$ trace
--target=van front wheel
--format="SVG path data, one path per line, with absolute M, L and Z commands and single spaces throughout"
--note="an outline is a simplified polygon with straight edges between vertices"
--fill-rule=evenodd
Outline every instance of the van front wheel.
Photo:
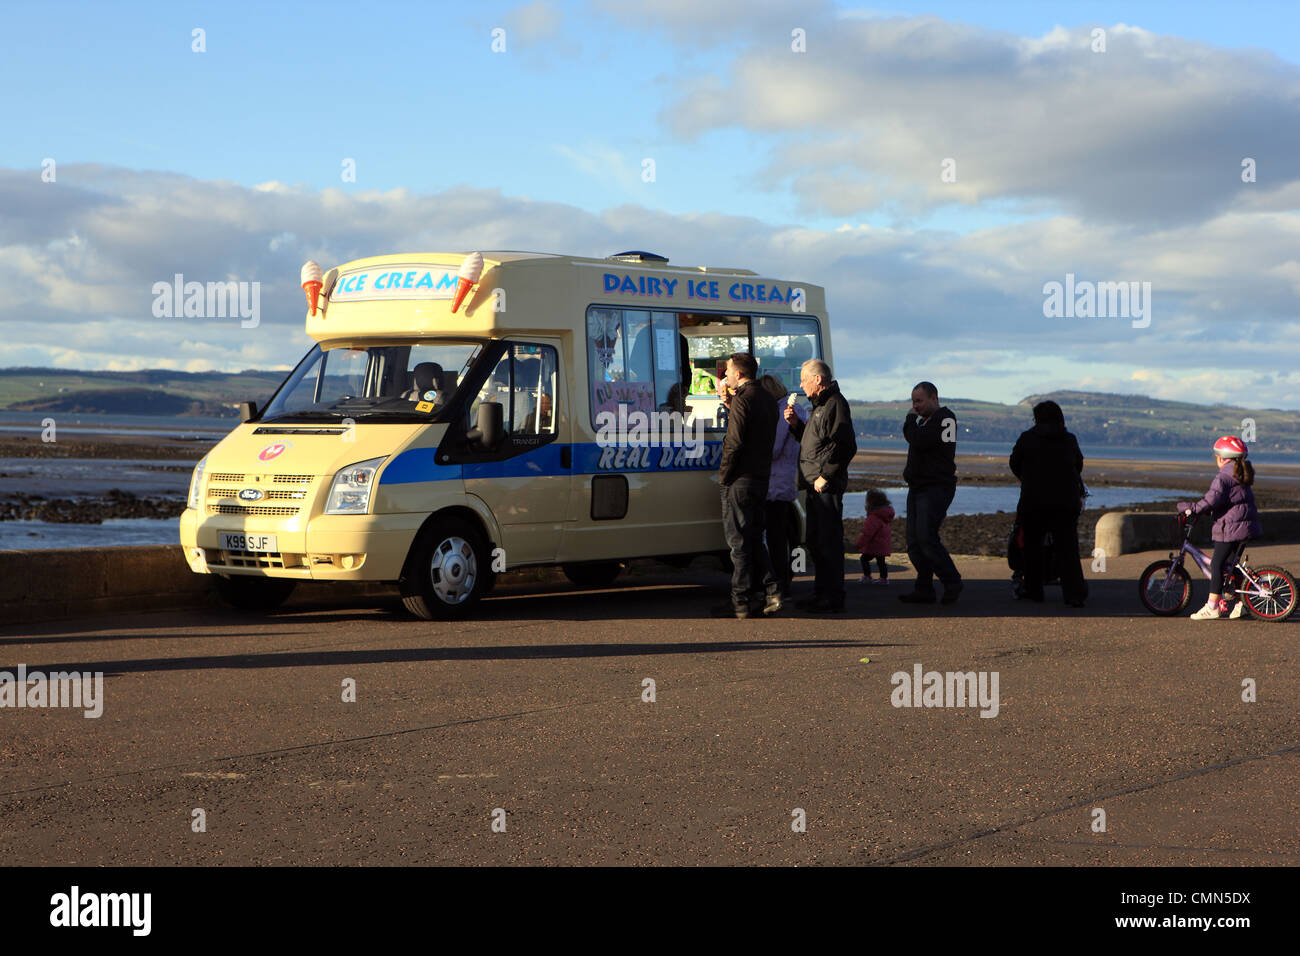
M 458 520 L 448 520 L 428 529 L 416 544 L 401 584 L 401 594 L 407 610 L 423 620 L 447 620 L 465 617 L 491 587 L 493 579 L 487 547 L 482 535 L 469 523 Z

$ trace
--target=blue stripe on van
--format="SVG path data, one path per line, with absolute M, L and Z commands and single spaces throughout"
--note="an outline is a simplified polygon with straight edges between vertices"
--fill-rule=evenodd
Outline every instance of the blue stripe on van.
M 566 445 L 552 443 L 502 461 L 445 465 L 438 464 L 435 459 L 436 449 L 428 448 L 409 450 L 397 456 L 382 472 L 380 485 L 462 479 L 544 477 L 564 475 L 664 471 L 710 470 L 718 468 L 721 452 L 721 442 L 703 442 L 696 456 L 691 456 L 683 445 L 636 447 L 618 446 L 605 448 L 596 443 L 577 443 L 570 446 L 573 450 L 573 469 L 561 467 L 561 451 Z

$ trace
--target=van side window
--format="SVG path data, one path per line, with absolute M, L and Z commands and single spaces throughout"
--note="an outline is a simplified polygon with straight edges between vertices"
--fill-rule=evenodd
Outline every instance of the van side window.
M 558 359 L 555 349 L 549 346 L 512 343 L 509 349 L 499 360 L 468 409 L 468 424 L 472 427 L 476 421 L 478 408 L 483 402 L 499 402 L 503 409 L 503 426 L 506 433 L 518 438 L 529 436 L 552 436 L 557 433 L 558 411 L 556 398 L 558 390 Z
M 649 312 L 591 307 L 587 313 L 587 331 L 591 413 L 593 426 L 602 412 L 618 413 L 620 406 L 626 407 L 628 412 L 637 411 L 651 413 L 656 409 L 653 357 L 653 337 Z
M 822 357 L 819 338 L 819 327 L 816 319 L 766 316 L 754 316 L 753 323 L 755 354 L 760 374 L 772 374 L 783 382 L 788 391 L 798 391 L 800 387 L 800 370 L 804 361 Z
M 511 373 L 512 357 L 511 351 L 507 351 L 498 361 L 477 394 L 468 407 L 468 425 L 473 428 L 476 422 L 479 405 L 488 402 L 495 402 L 501 404 L 503 409 L 503 427 L 506 433 L 510 433 L 512 429 Z
M 513 347 L 515 359 L 512 420 L 516 423 L 515 434 L 547 436 L 557 433 L 557 410 L 558 363 L 556 351 L 549 346 L 517 345 Z

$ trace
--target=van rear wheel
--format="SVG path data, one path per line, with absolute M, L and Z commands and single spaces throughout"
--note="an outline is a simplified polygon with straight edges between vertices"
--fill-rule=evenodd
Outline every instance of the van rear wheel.
M 566 563 L 561 566 L 564 574 L 572 583 L 580 587 L 602 588 L 607 587 L 617 578 L 622 569 L 621 563 L 617 561 L 604 561 L 600 562 Z
M 220 597 L 233 607 L 244 611 L 265 612 L 279 607 L 291 594 L 297 582 L 291 579 L 257 577 L 242 575 L 233 576 L 213 575 L 213 583 Z
M 493 581 L 487 544 L 481 533 L 467 521 L 451 519 L 436 524 L 421 535 L 413 549 L 400 585 L 403 602 L 411 613 L 424 620 L 450 620 L 467 616 L 485 593 L 491 589 Z

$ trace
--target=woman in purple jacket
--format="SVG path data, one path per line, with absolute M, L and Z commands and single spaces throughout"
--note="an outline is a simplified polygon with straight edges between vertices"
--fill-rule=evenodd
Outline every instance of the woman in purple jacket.
M 1246 459 L 1247 447 L 1237 436 L 1226 436 L 1219 439 L 1214 446 L 1215 460 L 1219 470 L 1204 498 L 1192 505 L 1180 504 L 1180 509 L 1187 515 L 1209 512 L 1215 520 L 1212 531 L 1214 549 L 1210 572 L 1211 589 L 1222 587 L 1224 567 L 1233 568 L 1247 540 L 1259 537 L 1262 532 L 1251 487 L 1254 480 L 1254 469 Z M 1193 620 L 1217 619 L 1224 616 L 1220 605 L 1221 593 L 1210 593 L 1206 606 L 1190 615 Z M 1242 616 L 1244 603 L 1239 600 L 1227 616 L 1234 619 Z
M 794 511 L 797 494 L 796 480 L 801 443 L 791 433 L 783 414 L 790 395 L 783 384 L 773 375 L 765 374 L 759 380 L 760 384 L 778 400 L 778 417 L 765 511 L 765 525 L 766 543 L 776 577 L 780 580 L 782 596 L 788 598 L 793 576 L 791 553 L 797 528 Z M 808 410 L 796 404 L 795 410 L 801 421 L 807 422 Z

